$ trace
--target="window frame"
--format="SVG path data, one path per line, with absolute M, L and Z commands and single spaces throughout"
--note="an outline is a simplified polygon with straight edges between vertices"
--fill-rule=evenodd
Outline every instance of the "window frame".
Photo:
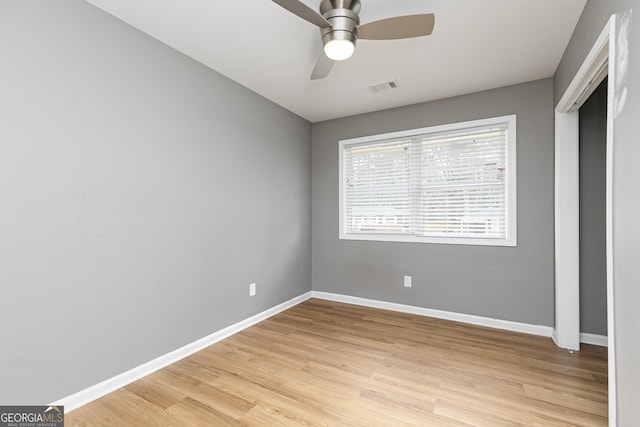
M 340 140 L 338 153 L 339 173 L 339 240 L 345 240 L 376 241 L 468 245 L 517 247 L 517 158 L 516 154 L 517 126 L 516 114 L 433 126 L 421 128 Z M 344 173 L 345 147 L 357 144 L 380 142 L 393 139 L 417 137 L 422 135 L 462 130 L 466 129 L 492 125 L 506 125 L 505 158 L 507 175 L 505 181 L 505 216 L 506 238 L 417 236 L 416 235 L 385 233 L 346 233 L 344 225 L 345 201 L 346 193 L 343 188 L 344 182 Z

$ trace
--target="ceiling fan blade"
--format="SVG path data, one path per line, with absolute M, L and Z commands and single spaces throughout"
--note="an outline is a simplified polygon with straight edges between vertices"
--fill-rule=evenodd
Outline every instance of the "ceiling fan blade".
M 433 13 L 429 14 L 408 15 L 390 18 L 372 22 L 362 25 L 358 27 L 358 39 L 381 40 L 388 40 L 410 38 L 431 35 L 435 24 L 435 17 Z
M 307 6 L 299 0 L 272 0 L 272 1 L 290 12 L 307 21 L 321 28 L 331 28 L 332 26 L 326 19 L 312 9 Z
M 325 53 L 322 52 L 316 63 L 311 75 L 311 80 L 315 80 L 322 79 L 328 76 L 335 62 L 335 61 L 327 57 Z

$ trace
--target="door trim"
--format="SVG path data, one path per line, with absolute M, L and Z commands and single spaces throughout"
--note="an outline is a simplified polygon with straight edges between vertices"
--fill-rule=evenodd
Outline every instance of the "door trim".
M 580 350 L 579 260 L 579 108 L 603 80 L 608 75 L 606 187 L 606 223 L 608 358 L 608 404 L 610 425 L 616 426 L 616 386 L 614 304 L 612 195 L 613 183 L 613 152 L 614 134 L 613 119 L 615 87 L 615 50 L 616 15 L 612 15 L 557 105 L 555 111 L 555 250 L 556 322 L 552 337 L 558 346 L 572 350 Z

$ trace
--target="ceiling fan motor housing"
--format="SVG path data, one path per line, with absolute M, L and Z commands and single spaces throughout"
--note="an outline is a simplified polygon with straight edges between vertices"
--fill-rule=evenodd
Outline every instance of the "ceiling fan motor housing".
M 361 5 L 359 0 L 323 0 L 320 5 L 320 13 L 333 26 L 330 28 L 322 28 L 321 32 L 323 43 L 325 44 L 332 40 L 345 40 L 350 41 L 355 45 L 357 38 L 357 27 L 360 23 L 358 12 L 360 11 Z

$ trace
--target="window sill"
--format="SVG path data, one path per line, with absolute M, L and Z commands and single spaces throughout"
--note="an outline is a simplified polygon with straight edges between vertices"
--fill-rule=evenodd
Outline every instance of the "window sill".
M 410 243 L 444 244 L 478 246 L 517 247 L 517 241 L 515 236 L 507 239 L 499 238 L 494 239 L 490 238 L 474 238 L 436 237 L 432 237 L 392 234 L 356 234 L 358 233 L 348 234 L 343 233 L 339 235 L 339 240 L 374 241 L 387 242 Z

